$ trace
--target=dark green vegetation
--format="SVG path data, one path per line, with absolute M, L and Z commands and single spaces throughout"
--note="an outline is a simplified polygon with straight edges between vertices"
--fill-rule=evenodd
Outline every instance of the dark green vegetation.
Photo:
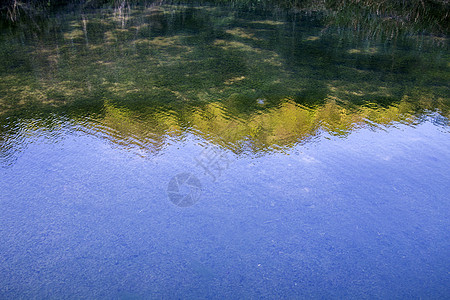
M 329 3 L 295 2 L 296 11 L 267 9 L 269 2 L 257 7 L 238 0 L 226 5 L 180 5 L 151 3 L 136 5 L 123 2 L 92 8 L 86 3 L 74 12 L 64 12 L 64 8 L 53 7 L 52 13 L 45 17 L 18 21 L 13 25 L 3 25 L 0 41 L 0 132 L 3 138 L 16 130 L 11 125 L 18 120 L 41 120 L 30 122 L 31 126 L 51 129 L 61 115 L 73 120 L 88 120 L 85 127 L 107 132 L 110 139 L 119 143 L 135 143 L 140 146 L 157 150 L 167 137 L 183 136 L 186 128 L 195 128 L 195 133 L 237 151 L 288 147 L 302 140 L 307 140 L 323 131 L 336 135 L 345 135 L 360 127 L 378 128 L 399 122 L 414 125 L 429 117 L 448 124 L 449 110 L 449 61 L 447 37 L 417 32 L 404 24 L 405 31 L 387 25 L 400 20 L 381 8 L 379 16 L 372 18 L 371 8 L 362 13 L 362 4 L 335 3 L 334 8 L 328 8 Z M 439 28 L 426 21 L 428 28 Z
M 304 11 L 326 13 L 332 23 L 337 25 L 352 26 L 359 29 L 364 28 L 369 34 L 374 35 L 384 30 L 384 34 L 396 35 L 405 29 L 416 32 L 424 31 L 434 34 L 445 34 L 449 32 L 449 17 L 450 6 L 448 0 L 412 0 L 408 1 L 400 0 L 377 1 L 371 0 L 222 0 L 210 1 L 198 0 L 194 1 L 160 0 L 86 0 L 82 1 L 78 0 L 5 0 L 0 7 L 0 13 L 4 21 L 15 23 L 22 18 L 41 16 L 62 9 L 81 9 L 98 8 L 107 6 L 124 7 L 139 4 L 193 4 L 197 5 L 213 3 L 231 6 L 236 9 L 266 9 L 270 10 L 285 9 L 292 9 Z

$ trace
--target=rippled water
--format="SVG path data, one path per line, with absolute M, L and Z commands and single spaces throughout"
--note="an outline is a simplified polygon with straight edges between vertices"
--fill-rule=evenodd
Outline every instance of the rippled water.
M 409 36 L 393 39 L 360 37 L 353 29 L 330 25 L 320 13 L 230 9 L 229 7 L 152 5 L 56 14 L 48 19 L 0 30 L 0 298 L 342 298 L 446 298 L 449 294 L 450 187 L 449 54 L 446 40 L 434 41 L 428 36 Z

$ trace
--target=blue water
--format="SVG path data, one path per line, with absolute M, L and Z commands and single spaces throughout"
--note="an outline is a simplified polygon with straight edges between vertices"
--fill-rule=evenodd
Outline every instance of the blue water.
M 1 298 L 324 298 L 445 298 L 449 295 L 450 239 L 449 224 L 450 160 L 448 128 L 426 123 L 414 127 L 398 124 L 384 131 L 359 130 L 344 138 L 323 135 L 312 143 L 297 146 L 285 153 L 271 153 L 261 156 L 238 156 L 227 150 L 220 150 L 232 162 L 214 181 L 195 161 L 205 148 L 194 135 L 188 135 L 181 141 L 171 143 L 157 156 L 143 156 L 114 146 L 108 141 L 68 125 L 49 133 L 31 132 L 21 139 L 26 146 L 13 165 L 0 169 L 0 260 Z M 166 190 L 171 177 L 182 172 L 192 172 L 202 183 L 202 194 L 195 205 L 183 209 L 169 202 Z

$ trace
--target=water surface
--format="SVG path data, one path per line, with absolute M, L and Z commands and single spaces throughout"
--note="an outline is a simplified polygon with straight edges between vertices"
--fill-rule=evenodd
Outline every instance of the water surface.
M 5 298 L 376 298 L 446 298 L 450 293 L 450 223 L 449 54 L 446 38 L 414 34 L 395 37 L 368 37 L 353 28 L 332 25 L 322 13 L 311 11 L 288 12 L 257 9 L 239 10 L 223 6 L 191 6 L 151 5 L 56 13 L 47 19 L 0 29 L 0 297 Z

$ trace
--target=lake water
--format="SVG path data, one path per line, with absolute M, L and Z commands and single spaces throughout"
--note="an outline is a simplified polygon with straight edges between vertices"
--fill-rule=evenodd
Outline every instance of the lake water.
M 238 299 L 245 298 L 423 298 L 442 299 L 450 297 L 450 59 L 447 39 L 410 34 L 393 37 L 386 32 L 367 36 L 367 30 L 329 24 L 325 15 L 313 10 L 293 12 L 211 6 L 146 5 L 63 12 L 12 27 L 1 27 L 0 44 L 0 298 L 99 298 L 112 299 L 159 298 L 171 299 L 200 298 Z

